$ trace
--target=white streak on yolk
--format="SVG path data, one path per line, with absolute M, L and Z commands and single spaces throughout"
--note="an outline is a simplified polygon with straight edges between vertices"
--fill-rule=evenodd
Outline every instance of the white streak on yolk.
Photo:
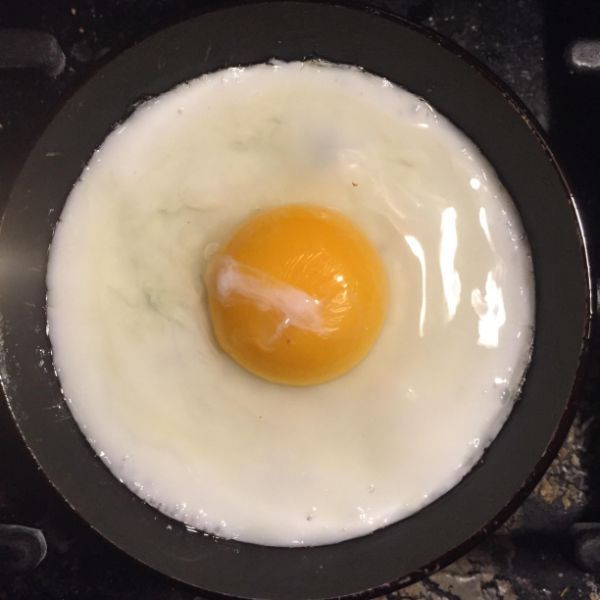
M 255 303 L 263 310 L 275 310 L 280 312 L 284 317 L 282 324 L 295 327 L 322 335 L 327 333 L 328 329 L 325 325 L 319 300 L 297 288 L 267 275 L 258 269 L 244 265 L 228 256 L 221 256 L 216 259 L 216 269 L 217 289 L 220 299 L 225 305 L 235 301 L 235 296 L 242 296 L 247 300 Z

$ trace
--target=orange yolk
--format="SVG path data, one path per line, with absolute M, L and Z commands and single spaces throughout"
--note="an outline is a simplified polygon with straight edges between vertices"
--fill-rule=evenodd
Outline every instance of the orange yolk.
M 308 205 L 288 205 L 262 212 L 244 222 L 209 264 L 205 280 L 213 329 L 218 343 L 227 354 L 250 372 L 274 382 L 295 385 L 317 384 L 336 378 L 354 367 L 369 351 L 381 329 L 387 306 L 387 285 L 383 265 L 374 247 L 355 225 L 336 211 Z

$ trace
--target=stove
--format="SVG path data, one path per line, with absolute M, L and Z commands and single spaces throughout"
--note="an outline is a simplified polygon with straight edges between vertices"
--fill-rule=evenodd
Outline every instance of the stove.
M 593 233 L 600 221 L 600 169 L 598 165 L 600 115 L 600 4 L 591 0 L 546 2 L 533 0 L 516 0 L 509 2 L 458 0 L 371 0 L 371 5 L 388 9 L 446 35 L 478 57 L 511 86 L 544 126 L 581 202 L 589 233 Z M 574 424 L 556 460 L 534 492 L 506 524 L 473 551 L 445 569 L 391 596 L 398 598 L 430 600 L 585 598 L 600 599 L 600 585 L 593 572 L 600 571 L 600 480 L 600 408 L 593 403 L 600 389 L 598 343 L 594 340 L 589 375 Z M 198 0 L 29 0 L 4 0 L 0 5 L 0 206 L 5 202 L 10 186 L 32 143 L 64 99 L 102 63 L 139 38 L 198 9 Z M 4 404 L 0 402 L 0 600 L 59 600 L 73 598 L 200 600 L 199 592 L 155 573 L 121 553 L 92 531 L 62 500 L 38 470 L 19 437 Z

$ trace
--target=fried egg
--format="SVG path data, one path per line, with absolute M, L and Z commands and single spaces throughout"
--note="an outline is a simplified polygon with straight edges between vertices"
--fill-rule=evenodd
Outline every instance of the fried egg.
M 360 69 L 317 62 L 294 62 L 225 69 L 190 81 L 144 104 L 115 129 L 92 157 L 67 200 L 51 245 L 47 276 L 48 327 L 55 367 L 70 409 L 89 442 L 113 474 L 146 502 L 191 528 L 227 538 L 274 546 L 320 545 L 364 535 L 416 512 L 457 484 L 475 464 L 508 417 L 530 357 L 534 316 L 533 271 L 526 238 L 513 203 L 492 169 L 471 141 L 422 98 Z

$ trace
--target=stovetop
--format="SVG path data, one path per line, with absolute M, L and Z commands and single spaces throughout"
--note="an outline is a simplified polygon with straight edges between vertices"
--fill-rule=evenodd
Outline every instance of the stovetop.
M 448 36 L 482 60 L 515 90 L 546 130 L 573 183 L 582 205 L 589 233 L 595 230 L 600 218 L 600 170 L 597 166 L 600 134 L 600 51 L 588 41 L 600 40 L 600 4 L 591 0 L 574 3 L 567 0 L 518 0 L 510 2 L 459 0 L 372 0 L 372 5 L 389 9 Z M 586 570 L 600 567 L 600 539 L 593 524 L 586 529 L 575 524 L 600 521 L 600 446 L 598 436 L 600 409 L 594 405 L 600 383 L 596 343 L 594 356 L 575 422 L 561 451 L 543 480 L 515 515 L 493 535 L 459 561 L 427 579 L 397 593 L 394 598 L 463 600 L 480 599 L 600 598 L 600 583 Z M 0 69 L 0 207 L 4 203 L 11 183 L 30 146 L 63 99 L 105 60 L 141 36 L 189 13 L 203 3 L 192 0 L 29 0 L 4 0 L 0 5 L 0 29 L 25 28 L 52 34 L 66 55 L 65 66 L 52 76 L 44 64 L 36 69 Z M 40 473 L 17 434 L 4 403 L 0 401 L 0 523 L 23 525 L 41 530 L 47 542 L 47 554 L 38 567 L 20 574 L 0 572 L 0 600 L 90 598 L 184 600 L 200 599 L 199 593 L 145 568 L 104 541 L 72 512 Z M 0 566 L 6 558 L 0 535 Z

